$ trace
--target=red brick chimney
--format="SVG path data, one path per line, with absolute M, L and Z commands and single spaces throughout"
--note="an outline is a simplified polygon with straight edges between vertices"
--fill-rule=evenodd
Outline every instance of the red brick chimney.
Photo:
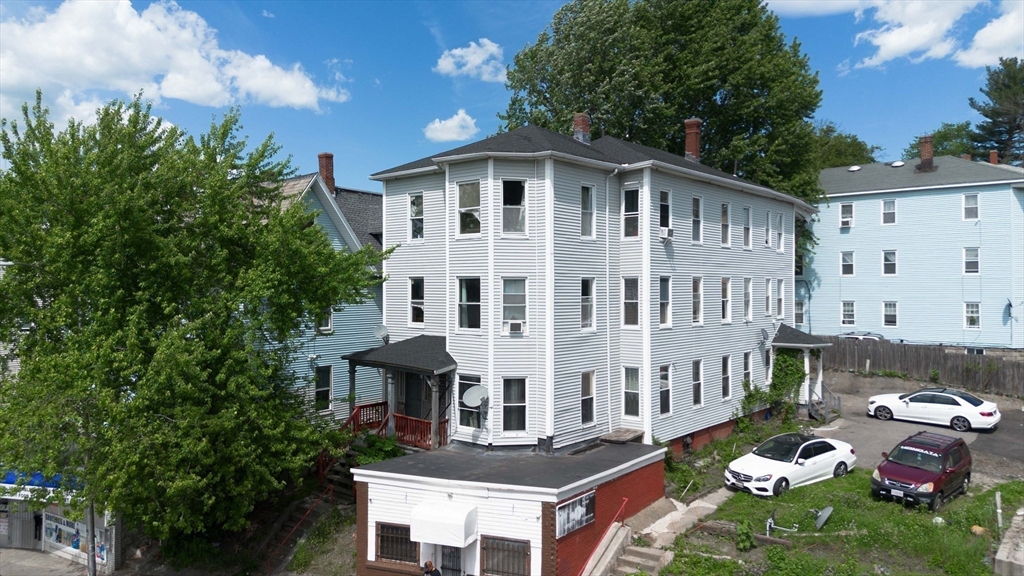
M 698 118 L 689 118 L 684 121 L 685 133 L 685 150 L 687 154 L 691 155 L 694 159 L 699 161 L 700 157 L 700 136 L 702 120 Z
M 998 164 L 999 162 L 998 154 L 997 150 L 991 150 L 989 154 L 989 160 L 990 164 Z
M 578 141 L 587 144 L 589 144 L 591 140 L 590 136 L 591 122 L 589 114 L 585 113 L 575 113 L 573 119 L 573 137 Z
M 329 193 L 333 195 L 335 191 L 334 166 L 333 159 L 333 153 L 325 152 L 318 155 L 319 163 L 319 172 L 322 179 L 325 183 Z
M 933 135 L 926 135 L 919 138 L 920 158 L 921 162 L 916 169 L 917 172 L 929 172 L 934 171 L 933 152 Z
M 961 159 L 969 161 L 971 160 L 971 155 L 969 154 L 963 154 L 962 156 L 961 154 Z

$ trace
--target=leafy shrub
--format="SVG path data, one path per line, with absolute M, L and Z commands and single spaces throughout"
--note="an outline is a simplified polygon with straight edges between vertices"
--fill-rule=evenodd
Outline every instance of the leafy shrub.
M 370 433 L 366 433 L 361 436 L 363 447 L 359 455 L 355 459 L 356 466 L 361 466 L 374 463 L 401 456 L 405 454 L 402 449 L 394 438 L 385 437 Z
M 938 369 L 930 369 L 929 380 L 930 382 L 938 384 L 940 379 L 940 373 Z
M 738 523 L 736 527 L 736 547 L 738 551 L 743 552 L 750 550 L 755 547 L 754 533 L 751 525 L 749 521 L 744 520 Z

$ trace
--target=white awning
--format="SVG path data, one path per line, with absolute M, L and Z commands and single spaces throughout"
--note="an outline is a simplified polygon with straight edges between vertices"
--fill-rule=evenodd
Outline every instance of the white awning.
M 418 542 L 463 548 L 476 539 L 477 523 L 477 507 L 469 504 L 450 501 L 427 501 L 416 505 L 411 511 L 410 540 Z

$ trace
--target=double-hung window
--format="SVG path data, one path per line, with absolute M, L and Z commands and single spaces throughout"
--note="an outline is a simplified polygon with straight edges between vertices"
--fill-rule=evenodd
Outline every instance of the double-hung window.
M 467 235 L 470 234 L 479 234 L 481 231 L 480 212 L 480 185 L 479 181 L 458 184 L 459 234 Z
M 731 233 L 730 210 L 730 205 L 727 203 L 721 203 L 721 244 L 723 247 L 727 247 L 731 245 Z
M 622 231 L 623 237 L 638 237 L 639 233 L 639 189 L 628 189 L 623 192 L 622 216 L 623 220 L 622 225 Z
M 410 202 L 409 207 L 409 212 L 410 228 L 409 232 L 411 240 L 424 239 L 424 233 L 423 196 L 423 192 L 410 193 L 409 198 Z
M 721 390 L 723 399 L 727 399 L 731 397 L 731 355 L 724 355 L 721 360 L 722 386 Z
M 897 315 L 898 303 L 894 301 L 885 301 L 883 304 L 883 325 L 889 327 L 898 327 L 898 319 Z
M 771 241 L 772 237 L 771 232 L 771 211 L 766 211 L 765 215 L 764 228 L 764 247 L 771 247 Z
M 580 237 L 585 238 L 591 238 L 595 237 L 595 199 L 593 187 L 585 185 L 581 187 Z
M 856 324 L 855 317 L 855 301 L 843 301 L 841 304 L 841 324 L 845 326 L 852 326 Z
M 750 207 L 743 207 L 743 248 L 748 249 L 752 248 L 752 216 Z
M 764 313 L 767 317 L 771 315 L 772 278 L 765 278 L 765 290 L 764 309 Z
M 622 321 L 624 326 L 639 326 L 639 285 L 638 278 L 623 278 L 623 314 Z
M 897 275 L 897 251 L 893 250 L 887 250 L 882 252 L 883 260 L 883 266 L 882 275 Z
M 975 220 L 979 219 L 979 198 L 978 194 L 963 194 L 963 220 Z
M 507 234 L 526 234 L 526 189 L 525 182 L 520 180 L 502 180 L 502 233 Z
M 882 224 L 887 225 L 896 224 L 896 199 L 885 199 L 881 201 L 882 203 Z
M 845 252 L 841 252 L 841 276 L 854 276 L 854 252 L 850 251 Z
M 743 299 L 744 320 L 748 322 L 752 321 L 752 278 L 744 278 L 744 292 Z
M 805 323 L 804 314 L 804 310 L 805 302 L 802 300 L 796 300 L 794 303 L 794 325 L 802 325 Z
M 659 216 L 659 226 L 664 229 L 671 228 L 671 192 L 667 191 L 660 191 Z
M 701 406 L 703 402 L 702 399 L 702 379 L 703 369 L 702 360 L 693 360 L 691 365 L 692 387 L 692 400 L 694 406 Z
M 593 424 L 595 416 L 595 405 L 594 382 L 595 372 L 591 371 L 581 373 L 580 405 L 581 409 L 581 424 L 586 425 Z
M 721 319 L 723 323 L 727 323 L 731 322 L 731 279 L 727 277 L 723 277 L 721 280 Z
M 592 329 L 596 327 L 594 320 L 594 298 L 595 278 L 583 278 L 581 281 L 580 306 L 580 325 L 581 329 Z
M 318 366 L 315 369 L 315 379 L 314 400 L 316 411 L 326 411 L 331 409 L 332 401 L 332 365 Z
M 692 242 L 697 243 L 703 242 L 702 225 L 702 198 L 697 196 L 692 197 L 691 232 L 691 238 Z
M 464 403 L 464 396 L 468 390 L 481 384 L 481 377 L 479 376 L 462 374 L 458 374 L 459 396 L 459 425 L 477 429 L 481 428 L 481 418 L 479 404 L 475 406 L 470 406 Z
M 743 353 L 743 380 L 748 383 L 752 383 L 752 353 L 748 351 Z
M 659 324 L 662 328 L 671 326 L 672 322 L 671 291 L 671 277 L 660 277 L 659 288 Z
M 853 226 L 854 222 L 854 207 L 853 203 L 842 203 L 840 206 L 840 228 L 848 228 Z
M 980 302 L 965 302 L 964 306 L 965 322 L 964 326 L 968 329 L 981 329 L 980 314 Z
M 963 248 L 963 274 L 980 274 L 980 248 L 975 247 Z
M 623 416 L 639 417 L 640 413 L 639 408 L 639 397 L 640 393 L 639 382 L 639 368 L 633 367 L 624 367 L 624 373 L 623 396 Z
M 702 296 L 703 290 L 702 277 L 693 277 L 692 280 L 691 292 L 692 310 L 692 324 L 701 324 L 703 321 L 703 315 Z
M 794 275 L 801 278 L 804 274 L 804 258 L 803 254 L 796 254 L 794 262 Z
M 521 432 L 526 430 L 527 399 L 526 394 L 526 379 L 520 378 L 503 378 L 503 394 L 502 429 L 506 432 Z
M 776 286 L 776 306 L 775 310 L 776 316 L 780 318 L 784 317 L 784 279 L 777 279 Z
M 784 242 L 784 215 L 780 213 L 776 215 L 776 230 L 775 228 L 776 239 L 775 246 L 778 252 L 784 252 L 785 245 Z
M 459 328 L 474 329 L 479 329 L 481 326 L 480 322 L 481 318 L 481 284 L 479 278 L 459 278 L 459 308 L 458 312 L 459 324 Z
M 328 306 L 317 319 L 317 328 L 320 333 L 330 333 L 333 329 L 333 308 Z
M 659 367 L 659 394 L 660 414 L 669 414 L 671 411 L 671 366 L 664 365 Z
M 526 278 L 504 278 L 503 282 L 502 303 L 502 333 L 521 333 L 525 331 L 526 317 Z
M 425 320 L 424 308 L 425 292 L 424 277 L 410 277 L 410 322 L 416 324 L 423 324 Z

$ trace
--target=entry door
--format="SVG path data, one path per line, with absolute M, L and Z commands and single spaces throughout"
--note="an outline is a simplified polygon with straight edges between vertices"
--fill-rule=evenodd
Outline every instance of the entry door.
M 424 384 L 422 376 L 409 373 L 405 373 L 405 415 L 417 418 L 423 418 L 423 404 Z
M 442 556 L 440 565 L 442 576 L 465 576 L 462 568 L 461 549 L 456 547 L 442 546 Z

